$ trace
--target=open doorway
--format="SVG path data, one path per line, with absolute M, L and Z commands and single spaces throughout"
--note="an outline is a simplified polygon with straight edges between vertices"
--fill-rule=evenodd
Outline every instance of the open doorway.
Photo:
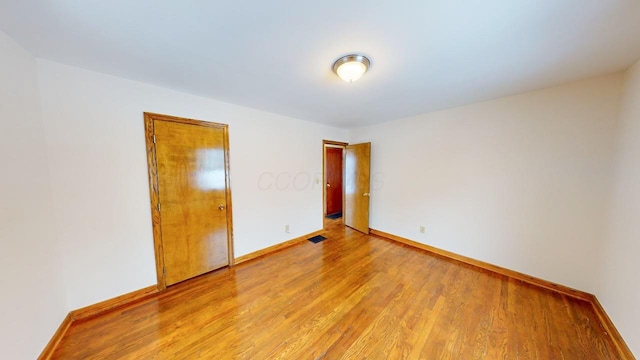
M 323 182 L 324 186 L 323 197 L 323 215 L 326 219 L 339 220 L 342 222 L 344 202 L 344 160 L 345 148 L 348 144 L 347 143 L 325 140 L 323 140 Z

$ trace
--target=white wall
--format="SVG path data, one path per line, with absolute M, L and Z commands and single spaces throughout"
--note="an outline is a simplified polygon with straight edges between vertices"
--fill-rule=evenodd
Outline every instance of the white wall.
M 62 321 L 68 311 L 65 304 L 63 283 L 60 274 L 60 260 L 54 223 L 46 151 L 37 86 L 36 65 L 35 59 L 16 44 L 4 33 L 0 31 L 0 162 L 1 166 L 0 193 L 0 271 L 3 275 L 2 292 L 0 296 L 0 347 L 4 359 L 33 359 L 37 357 Z
M 609 222 L 609 230 L 604 240 L 602 250 L 602 269 L 599 285 L 596 294 L 631 349 L 636 355 L 640 355 L 640 284 L 637 279 L 640 272 L 640 262 L 637 258 L 640 254 L 640 61 L 626 72 L 624 90 L 622 98 L 614 164 L 614 174 Z
M 318 230 L 322 228 L 322 187 L 314 181 L 321 178 L 322 162 L 322 139 L 345 140 L 347 131 L 250 109 L 45 61 L 38 61 L 40 85 L 50 162 L 54 201 L 61 240 L 68 307 L 74 309 L 155 284 L 155 273 L 144 136 L 143 112 L 147 111 L 230 124 L 230 157 L 235 253 L 236 257 Z M 290 234 L 284 232 L 286 223 L 290 225 Z
M 524 94 L 413 117 L 351 131 L 351 142 L 372 141 L 372 179 L 370 227 L 467 256 L 587 291 L 594 291 L 594 265 L 604 230 L 607 199 L 611 173 L 610 164 L 622 74 L 608 76 Z M 426 235 L 418 232 L 421 225 L 426 226 Z

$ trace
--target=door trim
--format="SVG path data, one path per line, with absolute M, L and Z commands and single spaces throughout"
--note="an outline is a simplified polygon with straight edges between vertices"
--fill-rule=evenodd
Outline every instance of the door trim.
M 338 146 L 343 148 L 343 158 L 344 156 L 344 150 L 348 143 L 329 140 L 323 140 L 322 145 L 322 195 L 323 193 L 322 199 L 323 203 L 322 204 L 323 209 L 322 214 L 323 224 L 326 214 L 326 175 L 325 171 L 326 165 L 326 156 L 325 145 L 331 145 Z M 343 194 L 343 211 L 344 209 L 344 183 L 342 188 Z M 343 182 L 344 180 L 344 162 L 343 164 Z
M 234 265 L 232 202 L 230 181 L 229 148 L 228 125 L 224 124 L 153 113 L 144 112 L 145 137 L 150 197 L 150 204 L 152 220 L 154 247 L 157 281 L 157 288 L 161 291 L 167 288 L 164 272 L 164 254 L 161 229 L 161 217 L 159 207 L 159 195 L 156 150 L 154 138 L 154 121 L 158 120 L 214 128 L 223 129 L 225 164 L 225 170 L 227 218 L 227 235 L 229 266 Z

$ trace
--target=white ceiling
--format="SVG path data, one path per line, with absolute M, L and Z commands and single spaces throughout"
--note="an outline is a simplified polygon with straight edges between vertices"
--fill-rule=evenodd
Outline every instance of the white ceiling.
M 546 87 L 570 81 L 625 69 L 640 57 L 640 0 L 418 0 L 414 1 L 280 0 L 259 1 L 223 0 L 0 0 L 0 28 L 38 57 L 241 105 L 335 126 L 350 128 Z M 360 81 L 348 85 L 331 72 L 332 61 L 349 52 L 362 52 L 372 59 L 371 69 Z

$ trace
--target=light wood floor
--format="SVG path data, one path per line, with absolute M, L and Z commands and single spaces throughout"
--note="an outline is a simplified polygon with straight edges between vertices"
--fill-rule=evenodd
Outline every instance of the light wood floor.
M 340 225 L 338 220 L 328 224 L 327 240 L 317 244 L 307 242 L 229 269 L 223 269 L 172 287 L 158 297 L 90 319 L 74 322 L 52 357 L 60 359 L 499 359 L 616 359 L 614 346 L 604 332 L 590 304 L 377 237 L 363 235 Z

